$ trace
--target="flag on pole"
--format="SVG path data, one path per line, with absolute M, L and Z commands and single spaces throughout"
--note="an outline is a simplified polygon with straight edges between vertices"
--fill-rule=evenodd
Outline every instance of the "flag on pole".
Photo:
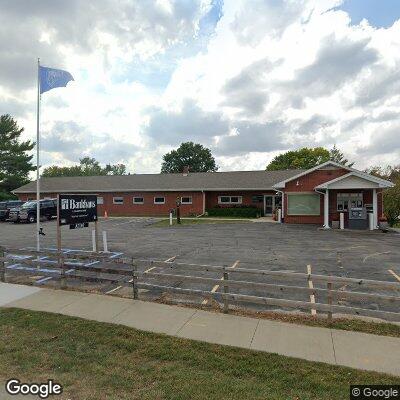
M 39 66 L 40 88 L 40 94 L 41 94 L 54 88 L 61 87 L 66 87 L 69 81 L 74 80 L 72 76 L 69 72 L 63 70 L 50 68 L 41 66 Z

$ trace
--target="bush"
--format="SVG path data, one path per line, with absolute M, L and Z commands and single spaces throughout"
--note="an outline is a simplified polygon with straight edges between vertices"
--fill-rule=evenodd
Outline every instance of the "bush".
M 388 189 L 384 192 L 384 213 L 390 225 L 393 226 L 399 222 L 400 212 L 400 181 L 397 181 L 395 187 Z
M 229 207 L 217 207 L 207 210 L 208 216 L 223 217 L 234 217 L 251 218 L 255 218 L 259 217 L 261 213 L 260 209 L 254 206 L 233 206 Z

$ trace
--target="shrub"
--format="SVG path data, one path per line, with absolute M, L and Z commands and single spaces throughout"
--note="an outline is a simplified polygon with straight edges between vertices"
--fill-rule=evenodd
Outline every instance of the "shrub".
M 397 181 L 396 186 L 385 191 L 384 194 L 384 213 L 391 227 L 395 225 L 395 224 L 399 222 L 400 212 L 400 181 Z
M 209 209 L 207 211 L 208 216 L 232 217 L 252 218 L 256 218 L 260 216 L 261 210 L 254 206 L 241 206 L 221 207 L 217 207 Z

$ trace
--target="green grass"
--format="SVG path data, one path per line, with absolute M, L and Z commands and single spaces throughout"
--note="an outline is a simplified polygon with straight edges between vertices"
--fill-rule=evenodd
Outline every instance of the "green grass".
M 251 221 L 237 219 L 233 218 L 229 220 L 220 218 L 185 218 L 181 220 L 181 225 L 177 224 L 176 219 L 173 219 L 173 226 L 177 227 L 182 226 L 202 224 L 210 224 L 233 223 L 248 223 Z M 152 224 L 148 227 L 169 227 L 169 219 L 163 219 Z
M 293 399 L 348 399 L 349 384 L 393 384 L 397 379 L 386 375 L 300 360 L 261 352 L 203 343 L 156 334 L 147 333 L 120 326 L 83 320 L 76 318 L 53 314 L 15 309 L 0 309 L 0 379 L 5 380 L 13 376 L 28 382 L 40 382 L 52 378 L 64 386 L 64 398 L 79 399 L 180 399 L 242 399 L 266 399 L 270 400 Z

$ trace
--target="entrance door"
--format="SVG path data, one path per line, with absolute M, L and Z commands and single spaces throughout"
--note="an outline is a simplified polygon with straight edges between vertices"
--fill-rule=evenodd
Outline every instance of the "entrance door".
M 272 216 L 273 211 L 274 207 L 274 197 L 276 196 L 270 195 L 265 195 L 264 198 L 264 215 L 267 216 Z

